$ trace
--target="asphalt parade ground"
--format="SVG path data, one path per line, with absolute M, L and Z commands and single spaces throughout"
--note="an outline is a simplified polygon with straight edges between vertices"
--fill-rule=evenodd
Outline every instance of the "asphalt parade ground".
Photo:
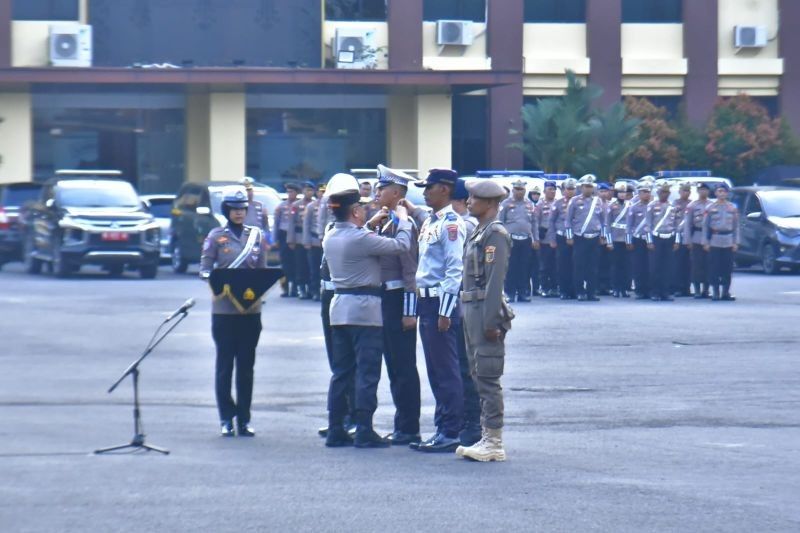
M 5 265 L 0 280 L 0 532 L 123 531 L 565 531 L 748 531 L 800 531 L 800 276 L 740 272 L 734 276 L 735 303 L 678 299 L 674 304 L 605 299 L 598 304 L 535 299 L 531 304 L 514 304 L 517 317 L 507 340 L 505 463 L 477 464 L 449 455 L 427 455 L 401 447 L 385 450 L 326 449 L 316 430 L 326 423 L 327 364 L 319 321 L 319 304 L 280 299 L 276 290 L 267 296 L 256 368 L 253 422 L 256 438 L 219 438 L 213 388 L 214 350 L 210 332 L 209 289 L 193 275 L 177 276 L 163 268 L 157 280 L 110 279 L 97 270 L 66 280 L 26 275 L 19 265 Z M 158 323 L 190 296 L 199 299 L 187 318 L 141 366 L 142 411 L 148 442 L 171 449 L 170 456 L 142 453 L 94 456 L 93 449 L 129 441 L 133 434 L 129 380 L 111 395 L 105 391 L 140 353 Z M 375 425 L 379 432 L 391 431 L 393 409 L 384 370 Z M 423 382 L 423 434 L 432 431 L 433 404 L 420 347 L 418 360 Z

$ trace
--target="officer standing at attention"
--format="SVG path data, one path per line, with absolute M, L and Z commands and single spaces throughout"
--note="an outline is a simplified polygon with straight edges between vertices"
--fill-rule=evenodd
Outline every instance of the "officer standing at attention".
M 467 239 L 470 236 L 477 226 L 477 220 L 469 214 L 467 207 L 467 200 L 469 196 L 466 186 L 466 180 L 463 178 L 458 178 L 453 194 L 451 205 L 453 209 L 461 218 L 465 223 Z
M 294 245 L 289 243 L 288 238 L 290 229 L 293 231 L 291 224 L 292 207 L 297 198 L 300 189 L 298 185 L 293 183 L 288 183 L 284 185 L 287 195 L 287 199 L 283 201 L 276 207 L 274 215 L 275 227 L 279 247 L 279 251 L 281 266 L 284 272 L 286 280 L 286 285 L 281 297 L 293 297 L 297 296 L 297 289 L 295 279 L 295 270 Z
M 261 302 L 259 298 L 243 315 L 228 298 L 214 298 L 212 305 L 212 334 L 216 347 L 215 389 L 222 436 L 229 437 L 235 435 L 233 422 L 235 416 L 238 436 L 252 437 L 256 434 L 250 424 L 254 369 L 256 350 L 261 331 Z M 204 241 L 201 256 L 200 278 L 207 280 L 214 268 L 264 268 L 266 264 L 266 255 L 262 247 L 263 236 L 259 227 L 244 225 L 248 205 L 246 193 L 239 187 L 233 187 L 224 192 L 221 207 L 223 214 L 228 221 L 225 226 L 212 229 Z M 231 391 L 234 362 L 236 367 L 236 403 L 231 396 Z
M 556 270 L 556 252 L 552 245 L 556 244 L 555 237 L 549 230 L 549 222 L 555 199 L 557 185 L 555 181 L 548 180 L 544 184 L 544 198 L 537 203 L 534 212 L 535 225 L 538 233 L 538 239 L 534 242 L 534 246 L 539 245 L 538 249 L 541 268 L 541 295 L 550 298 L 558 296 Z
M 380 258 L 387 255 L 403 255 L 411 249 L 411 225 L 404 206 L 396 207 L 397 231 L 395 238 L 382 237 L 364 228 L 367 221 L 365 203 L 360 197 L 357 179 L 347 174 L 337 174 L 329 181 L 326 192 L 336 220 L 334 227 L 324 235 L 323 250 L 335 288 L 330 307 L 330 317 L 332 332 L 333 369 L 328 398 L 329 422 L 326 446 L 337 447 L 353 444 L 361 448 L 384 448 L 391 445 L 389 441 L 380 437 L 372 428 L 373 415 L 377 407 L 377 390 L 380 377 L 383 343 L 381 298 L 382 292 Z M 355 374 L 355 411 L 357 428 L 354 443 L 343 426 L 344 418 L 348 411 L 347 390 Z M 368 222 L 372 225 L 380 223 L 376 216 Z
M 303 223 L 302 242 L 306 251 L 309 275 L 308 292 L 311 296 L 312 301 L 320 301 L 320 268 L 322 260 L 322 253 L 321 236 L 318 230 L 319 225 L 318 222 L 320 207 L 320 202 L 325 190 L 325 185 L 321 184 L 316 189 L 314 197 L 306 207 Z
M 421 402 L 420 381 L 416 363 L 417 320 L 416 315 L 416 277 L 418 248 L 417 240 L 418 232 L 414 222 L 409 220 L 411 227 L 411 246 L 408 251 L 396 256 L 381 256 L 380 261 L 382 286 L 383 350 L 393 401 L 395 405 L 394 431 L 385 438 L 394 445 L 405 445 L 420 441 L 420 418 Z M 376 202 L 389 215 L 385 222 L 374 229 L 368 225 L 367 229 L 375 231 L 383 237 L 394 238 L 398 235 L 399 221 L 395 211 L 407 194 L 408 184 L 417 180 L 401 171 L 378 165 L 378 181 L 376 185 Z
M 557 251 L 557 264 L 560 298 L 564 300 L 575 299 L 574 269 L 572 240 L 568 240 L 566 235 L 567 219 L 567 206 L 575 194 L 577 182 L 574 178 L 567 178 L 562 183 L 562 198 L 555 201 L 552 207 L 548 224 L 550 234 L 555 236 L 555 242 L 551 242 L 551 247 Z
M 727 184 L 721 183 L 715 190 L 716 200 L 710 205 L 706 211 L 703 223 L 703 244 L 705 251 L 709 253 L 709 270 L 712 293 L 712 300 L 732 301 L 736 299 L 730 293 L 734 254 L 737 250 L 740 239 L 739 213 L 735 205 L 727 200 L 729 191 Z
M 649 274 L 648 245 L 652 243 L 652 236 L 646 230 L 646 219 L 647 207 L 651 198 L 651 188 L 647 183 L 640 183 L 638 187 L 638 197 L 635 203 L 632 201 L 627 213 L 626 226 L 626 240 L 628 249 L 632 255 L 633 276 L 635 286 L 636 300 L 648 299 L 650 295 Z
M 464 329 L 471 374 L 481 399 L 481 417 L 482 439 L 469 447 L 461 446 L 455 451 L 458 456 L 479 461 L 504 461 L 506 456 L 502 441 L 504 407 L 502 386 L 500 380 L 504 370 L 505 336 L 510 329 L 513 316 L 503 297 L 504 278 L 507 272 L 512 243 L 508 232 L 497 220 L 499 203 L 507 195 L 506 190 L 496 183 L 485 179 L 468 184 L 470 192 L 469 209 L 479 220 L 478 228 L 468 241 L 464 253 L 464 288 L 461 298 L 464 309 Z
M 261 229 L 264 240 L 263 248 L 265 253 L 269 251 L 269 246 L 270 228 L 267 210 L 261 202 L 254 199 L 254 180 L 250 177 L 245 177 L 240 181 L 247 195 L 248 203 L 248 208 L 245 220 L 245 224 L 249 226 L 255 226 Z
M 576 291 L 578 301 L 599 301 L 596 295 L 598 272 L 598 256 L 601 241 L 605 242 L 605 208 L 604 203 L 599 196 L 594 194 L 596 185 L 596 179 L 594 175 L 585 175 L 579 181 L 581 188 L 581 195 L 571 199 L 568 205 L 566 220 L 566 231 L 567 243 L 573 247 Z
M 672 301 L 671 289 L 673 270 L 674 251 L 679 247 L 680 237 L 676 242 L 676 232 L 681 219 L 675 207 L 670 203 L 669 198 L 671 189 L 668 181 L 659 181 L 656 186 L 658 198 L 650 203 L 647 208 L 646 215 L 645 231 L 651 236 L 648 243 L 650 272 L 651 300 L 656 301 Z
M 526 197 L 526 182 L 520 179 L 512 183 L 512 197 L 503 201 L 500 207 L 499 221 L 503 224 L 510 234 L 513 242 L 510 261 L 506 281 L 506 295 L 509 301 L 529 302 L 531 289 L 530 284 L 530 268 L 534 226 L 534 205 Z
M 541 188 L 536 184 L 532 189 L 528 196 L 533 206 L 532 223 L 532 238 L 529 268 L 529 272 L 531 291 L 530 296 L 540 296 L 540 291 L 541 281 L 540 274 L 541 270 L 540 253 L 541 246 L 539 238 L 539 224 L 536 209 L 541 200 Z
M 685 240 L 685 217 L 686 211 L 690 203 L 691 184 L 687 182 L 680 184 L 679 191 L 679 197 L 673 203 L 676 213 L 679 218 L 679 223 L 676 233 L 676 241 L 679 237 L 680 246 L 675 253 L 673 272 L 673 282 L 672 286 L 675 297 L 686 297 L 691 296 L 690 283 L 691 279 L 690 274 L 691 267 L 690 262 L 690 248 L 691 240 Z
M 463 385 L 458 361 L 457 336 L 460 320 L 458 300 L 462 280 L 463 264 L 463 251 L 466 231 L 464 222 L 452 208 L 451 199 L 459 175 L 452 169 L 432 169 L 425 180 L 414 185 L 424 188 L 425 202 L 433 210 L 420 229 L 419 246 L 419 261 L 416 279 L 418 295 L 417 312 L 420 323 L 420 335 L 424 352 L 429 380 L 436 403 L 434 422 L 437 430 L 433 436 L 416 446 L 412 443 L 410 448 L 428 452 L 454 452 L 460 443 L 458 436 L 462 426 L 464 401 L 463 396 Z
M 609 202 L 606 216 L 607 248 L 612 255 L 611 259 L 612 285 L 612 295 L 616 298 L 629 298 L 628 290 L 630 286 L 630 258 L 628 253 L 626 241 L 627 229 L 626 223 L 627 213 L 630 207 L 627 185 L 619 180 L 615 185 L 616 198 Z
M 315 185 L 311 182 L 304 182 L 302 192 L 303 196 L 295 201 L 292 206 L 289 222 L 290 228 L 287 234 L 287 241 L 293 248 L 295 263 L 295 279 L 298 297 L 303 300 L 307 300 L 313 297 L 310 290 L 310 276 L 308 254 L 303 242 L 304 220 L 306 207 L 313 201 L 315 190 Z
M 611 294 L 611 271 L 612 255 L 610 250 L 607 246 L 610 242 L 610 238 L 601 238 L 598 256 L 598 295 L 603 296 L 607 296 Z M 605 182 L 601 182 L 597 187 L 598 195 L 602 201 L 604 213 L 607 212 L 609 205 L 613 198 L 613 191 L 609 183 Z
M 684 242 L 690 248 L 691 270 L 691 278 L 695 299 L 709 298 L 708 254 L 703 245 L 703 222 L 706 210 L 712 202 L 709 198 L 710 187 L 705 183 L 700 183 L 697 187 L 698 199 L 690 203 L 685 212 L 683 229 L 684 233 Z

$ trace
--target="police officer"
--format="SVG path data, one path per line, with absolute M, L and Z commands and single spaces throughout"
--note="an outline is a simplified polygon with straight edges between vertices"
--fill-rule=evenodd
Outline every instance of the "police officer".
M 250 177 L 243 177 L 240 183 L 244 188 L 247 195 L 248 203 L 247 214 L 245 220 L 245 224 L 251 226 L 255 226 L 261 229 L 264 240 L 264 249 L 265 253 L 269 251 L 269 245 L 270 227 L 267 210 L 262 203 L 254 198 L 254 180 Z
M 528 196 L 533 206 L 532 223 L 532 237 L 529 268 L 529 273 L 531 289 L 530 296 L 540 296 L 541 278 L 541 264 L 540 255 L 541 245 L 539 237 L 539 225 L 536 208 L 541 201 L 541 188 L 536 184 L 532 189 Z
M 466 180 L 462 178 L 458 178 L 453 194 L 451 205 L 453 209 L 461 218 L 465 223 L 467 239 L 470 236 L 477 226 L 477 220 L 469 214 L 467 207 L 467 200 L 469 196 L 466 186 Z
M 293 202 L 289 220 L 289 228 L 287 232 L 287 243 L 293 248 L 295 264 L 295 279 L 298 296 L 301 300 L 310 300 L 313 296 L 310 290 L 310 276 L 308 254 L 303 242 L 303 234 L 305 211 L 307 207 L 313 200 L 315 189 L 315 185 L 311 182 L 304 182 L 302 192 L 302 197 Z
M 513 316 L 503 297 L 504 278 L 506 274 L 511 253 L 512 241 L 508 232 L 497 220 L 499 202 L 507 195 L 506 190 L 496 183 L 488 180 L 482 180 L 468 184 L 471 195 L 469 202 L 470 212 L 478 218 L 480 224 L 468 241 L 464 253 L 464 290 L 461 297 L 464 308 L 464 327 L 471 374 L 480 395 L 482 439 L 471 446 L 459 446 L 455 452 L 459 456 L 478 461 L 504 461 L 506 456 L 502 441 L 504 407 L 502 386 L 500 380 L 504 370 L 505 337 L 510 328 Z
M 425 202 L 433 210 L 420 229 L 419 246 L 419 261 L 416 279 L 418 293 L 417 312 L 420 323 L 420 335 L 424 352 L 429 380 L 436 402 L 434 421 L 436 428 L 435 434 L 417 446 L 410 445 L 412 449 L 428 452 L 453 452 L 460 443 L 458 437 L 462 427 L 464 401 L 463 388 L 457 353 L 457 334 L 460 320 L 458 304 L 458 297 L 461 286 L 463 266 L 463 250 L 466 231 L 464 222 L 452 208 L 451 200 L 458 176 L 455 171 L 448 169 L 432 169 L 425 180 L 414 184 L 424 188 Z
M 508 275 L 506 279 L 506 295 L 509 301 L 529 302 L 531 289 L 530 284 L 530 268 L 534 226 L 534 205 L 526 197 L 526 181 L 518 180 L 512 183 L 512 197 L 505 200 L 500 207 L 499 219 L 511 236 L 513 242 Z
M 322 253 L 321 236 L 318 229 L 319 225 L 318 221 L 320 208 L 320 202 L 325 190 L 325 185 L 321 184 L 316 189 L 314 197 L 306 207 L 303 222 L 302 242 L 306 251 L 309 275 L 308 291 L 313 301 L 320 301 L 320 267 L 322 259 Z
M 598 255 L 598 295 L 603 296 L 607 296 L 611 294 L 611 273 L 612 255 L 611 250 L 606 246 L 611 242 L 604 234 L 603 238 L 599 239 L 600 243 Z M 609 183 L 605 182 L 600 182 L 597 187 L 597 193 L 603 203 L 604 208 L 604 213 L 607 212 L 609 205 L 613 198 L 613 191 Z
M 332 332 L 333 370 L 328 396 L 329 428 L 325 446 L 334 447 L 351 445 L 363 448 L 383 448 L 391 445 L 389 441 L 379 436 L 373 429 L 372 419 L 377 406 L 377 390 L 380 377 L 383 348 L 380 257 L 387 255 L 403 255 L 411 249 L 411 226 L 404 206 L 396 207 L 397 231 L 395 238 L 382 237 L 364 228 L 367 221 L 365 208 L 359 193 L 358 183 L 354 177 L 346 174 L 337 174 L 330 179 L 326 191 L 336 222 L 333 228 L 324 235 L 323 250 L 335 288 L 335 293 L 330 306 L 330 316 Z M 348 410 L 347 389 L 355 374 L 355 410 L 357 427 L 354 442 L 342 425 Z M 374 217 L 369 222 L 374 225 L 380 221 Z
M 550 215 L 554 205 L 557 186 L 555 181 L 549 180 L 544 183 L 544 197 L 537 204 L 534 211 L 535 224 L 538 234 L 538 239 L 534 242 L 534 246 L 539 245 L 538 251 L 541 265 L 541 295 L 549 298 L 558 297 L 556 270 L 556 251 L 553 246 L 556 242 L 555 236 L 549 229 Z
M 212 305 L 212 334 L 216 347 L 215 389 L 222 436 L 234 436 L 234 416 L 238 435 L 251 437 L 256 434 L 250 424 L 254 366 L 257 346 L 261 330 L 261 300 L 256 301 L 245 313 L 241 313 L 228 298 L 214 298 Z M 246 193 L 239 186 L 224 191 L 221 207 L 227 222 L 225 226 L 212 229 L 204 241 L 201 257 L 200 277 L 207 280 L 214 268 L 265 268 L 266 256 L 262 248 L 263 237 L 259 228 L 244 224 L 248 206 Z M 236 369 L 236 402 L 231 396 L 231 391 L 234 362 Z
M 687 182 L 680 184 L 679 191 L 679 196 L 673 203 L 676 213 L 679 218 L 679 223 L 676 233 L 676 240 L 679 239 L 680 245 L 674 254 L 673 281 L 672 287 L 675 297 L 686 297 L 691 296 L 690 283 L 691 278 L 690 273 L 691 268 L 690 261 L 690 248 L 691 240 L 684 240 L 685 232 L 685 215 L 690 202 L 691 184 Z
M 395 405 L 394 432 L 385 437 L 394 445 L 405 445 L 420 441 L 420 417 L 421 403 L 420 380 L 416 365 L 416 277 L 418 246 L 417 242 L 418 230 L 411 220 L 411 246 L 408 251 L 396 256 L 381 256 L 380 261 L 382 286 L 383 350 L 392 397 Z M 407 194 L 408 184 L 417 180 L 401 171 L 378 165 L 379 178 L 376 187 L 376 200 L 379 206 L 390 214 L 384 223 L 373 229 L 381 236 L 395 238 L 399 232 L 398 219 L 395 211 Z
M 690 203 L 685 212 L 683 229 L 684 233 L 684 241 L 690 249 L 691 269 L 691 278 L 695 299 L 709 298 L 709 289 L 708 254 L 703 245 L 703 221 L 707 208 L 712 202 L 709 198 L 709 187 L 705 182 L 697 185 L 698 199 Z
M 637 188 L 637 197 L 628 210 L 626 222 L 626 240 L 628 249 L 632 256 L 633 276 L 637 301 L 650 298 L 648 246 L 652 241 L 652 236 L 647 232 L 646 223 L 647 206 L 651 199 L 651 186 L 645 182 L 640 182 Z
M 730 289 L 733 266 L 734 255 L 738 248 L 740 236 L 739 214 L 735 205 L 727 200 L 729 191 L 727 184 L 721 183 L 715 190 L 716 200 L 710 205 L 706 211 L 703 223 L 703 244 L 705 251 L 709 253 L 709 270 L 712 293 L 712 300 L 732 301 L 736 299 L 730 294 Z
M 281 297 L 297 297 L 297 290 L 295 276 L 295 271 L 294 244 L 289 244 L 289 232 L 294 230 L 291 220 L 293 205 L 297 199 L 297 195 L 300 190 L 299 186 L 294 183 L 288 183 L 284 185 L 287 195 L 287 199 L 283 201 L 276 207 L 274 215 L 275 227 L 277 235 L 281 265 L 287 282 Z
M 548 224 L 550 234 L 555 236 L 555 242 L 551 242 L 551 247 L 557 251 L 557 264 L 560 299 L 565 300 L 575 299 L 574 269 L 572 241 L 568 241 L 566 234 L 567 220 L 567 208 L 570 200 L 574 197 L 577 183 L 574 178 L 567 178 L 562 183 L 562 198 L 555 201 L 552 207 Z
M 662 180 L 656 183 L 658 198 L 648 204 L 646 214 L 645 230 L 650 237 L 648 244 L 650 273 L 651 299 L 655 301 L 672 301 L 671 290 L 673 271 L 674 251 L 680 246 L 680 237 L 676 238 L 676 234 L 681 218 L 678 212 L 669 200 L 671 188 L 667 181 Z
M 629 298 L 628 290 L 630 286 L 630 259 L 627 248 L 626 241 L 627 228 L 626 223 L 627 213 L 630 206 L 628 195 L 628 186 L 623 182 L 619 181 L 614 186 L 616 198 L 610 201 L 606 214 L 607 248 L 611 254 L 611 265 L 612 295 L 616 298 Z
M 594 194 L 596 185 L 596 179 L 594 175 L 585 175 L 579 181 L 581 188 L 581 195 L 571 199 L 568 205 L 565 228 L 568 245 L 573 246 L 576 291 L 578 301 L 599 301 L 596 295 L 598 271 L 598 255 L 600 248 L 600 241 L 605 239 L 605 206 L 599 196 Z
M 365 180 L 365 181 L 360 182 L 359 189 L 362 198 L 365 198 L 369 200 L 365 207 L 367 214 L 368 219 L 371 219 L 380 209 L 378 202 L 374 199 L 373 194 L 373 188 L 370 182 Z

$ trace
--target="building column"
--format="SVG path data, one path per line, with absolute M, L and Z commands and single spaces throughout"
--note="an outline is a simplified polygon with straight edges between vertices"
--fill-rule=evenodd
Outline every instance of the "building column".
M 20 181 L 32 181 L 33 155 L 32 133 L 33 129 L 32 110 L 32 99 L 30 93 L 0 93 L 0 159 L 0 183 L 4 183 Z
M 524 4 L 523 0 L 490 0 L 488 4 L 487 33 L 488 54 L 491 58 L 493 70 L 511 71 L 519 73 L 518 81 L 513 84 L 489 88 L 487 96 L 488 129 L 487 136 L 488 145 L 487 162 L 492 169 L 522 169 L 524 162 L 522 151 L 510 147 L 511 144 L 521 142 L 521 135 L 511 133 L 511 130 L 522 131 L 521 110 L 523 103 L 523 40 Z
M 589 82 L 599 86 L 603 88 L 603 95 L 598 99 L 598 103 L 605 107 L 615 104 L 621 100 L 622 90 L 622 68 L 621 45 L 622 13 L 622 0 L 589 0 L 586 4 L 587 46 L 587 54 L 590 59 L 590 69 Z
M 800 3 L 796 0 L 780 0 L 780 11 L 779 50 L 784 62 L 784 72 L 779 93 L 781 115 L 787 120 L 796 134 L 800 134 L 800 83 L 800 32 L 792 25 L 800 21 Z
M 452 96 L 445 94 L 421 95 L 396 94 L 390 96 L 387 112 L 387 125 L 388 135 L 387 142 L 388 164 L 396 168 L 416 168 L 424 178 L 430 168 L 450 168 L 452 164 Z
M 210 180 L 237 180 L 244 176 L 246 171 L 246 94 L 238 93 L 229 93 L 190 94 L 187 98 L 186 121 L 186 181 L 202 182 Z
M 388 15 L 387 19 L 389 32 L 389 70 L 421 70 L 422 64 L 423 48 L 422 44 L 423 12 L 423 0 L 396 0 L 388 2 Z
M 688 72 L 685 79 L 684 100 L 687 118 L 694 126 L 703 126 L 711 115 L 718 95 L 718 0 L 683 0 L 683 19 L 684 53 L 688 61 Z

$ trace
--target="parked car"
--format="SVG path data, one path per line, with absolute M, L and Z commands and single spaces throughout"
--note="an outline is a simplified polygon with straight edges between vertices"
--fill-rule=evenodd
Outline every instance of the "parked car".
M 759 262 L 767 274 L 776 274 L 784 267 L 789 267 L 796 272 L 800 270 L 800 190 L 791 188 L 767 187 L 754 187 L 738 187 L 733 190 L 733 200 L 740 212 L 741 243 L 736 254 L 735 260 L 739 266 L 746 266 Z
M 227 221 L 222 214 L 221 205 L 223 190 L 227 187 L 241 185 L 237 181 L 212 181 L 204 183 L 185 183 L 178 192 L 171 211 L 171 261 L 173 269 L 176 273 L 185 273 L 190 264 L 199 263 L 203 241 L 212 228 L 225 225 Z M 256 182 L 254 186 L 254 198 L 263 204 L 269 215 L 270 229 L 274 228 L 273 213 L 281 200 L 277 192 L 272 187 Z M 269 264 L 277 264 L 279 260 L 276 246 L 272 246 L 267 258 Z M 275 243 L 270 239 L 270 245 Z
M 126 267 L 137 268 L 142 278 L 156 278 L 159 262 L 159 227 L 153 216 L 145 210 L 133 186 L 129 183 L 118 178 L 121 173 L 106 171 L 58 171 L 56 177 L 44 183 L 39 201 L 31 206 L 24 238 L 24 258 L 28 272 L 35 274 L 40 272 L 44 264 L 49 264 L 55 276 L 65 277 L 87 264 L 101 265 L 112 275 L 121 275 Z
M 176 195 L 172 194 L 154 194 L 140 196 L 141 201 L 145 204 L 146 209 L 154 216 L 156 221 L 159 225 L 160 233 L 160 259 L 161 263 L 170 263 L 171 259 L 171 211 Z
M 41 184 L 30 182 L 20 182 L 18 183 L 9 183 L 0 185 L 0 268 L 5 263 L 22 259 L 23 241 L 22 236 L 25 225 L 25 213 L 27 207 L 38 199 L 42 187 Z

